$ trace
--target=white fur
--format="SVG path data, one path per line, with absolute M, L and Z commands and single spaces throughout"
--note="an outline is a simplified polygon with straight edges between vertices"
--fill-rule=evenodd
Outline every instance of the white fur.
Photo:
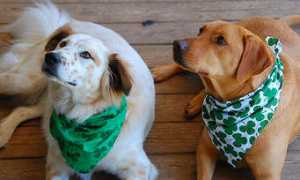
M 73 47 L 69 45 L 70 49 L 57 49 L 54 51 L 61 51 L 62 55 L 67 59 L 72 59 L 73 55 L 67 54 L 73 51 L 75 54 L 80 51 L 79 47 L 89 49 L 94 48 L 97 57 L 101 59 L 103 66 L 95 68 L 93 72 L 93 83 L 87 88 L 85 85 L 87 72 L 82 69 L 84 64 L 87 66 L 94 66 L 91 62 L 82 62 L 69 69 L 70 67 L 59 70 L 59 78 L 54 78 L 49 82 L 47 106 L 44 121 L 44 129 L 48 144 L 47 165 L 48 169 L 47 178 L 55 180 L 67 179 L 70 175 L 74 173 L 65 163 L 56 142 L 49 133 L 49 117 L 53 108 L 69 117 L 79 119 L 81 122 L 91 115 L 100 111 L 116 102 L 114 98 L 103 94 L 99 101 L 92 106 L 90 104 L 90 100 L 95 98 L 98 94 L 100 88 L 98 82 L 103 76 L 107 69 L 108 57 L 111 53 L 117 53 L 128 65 L 128 70 L 133 82 L 133 86 L 127 99 L 128 103 L 128 110 L 126 119 L 119 136 L 111 152 L 102 160 L 99 163 L 96 170 L 104 170 L 117 175 L 123 179 L 138 180 L 151 180 L 156 179 L 158 173 L 156 169 L 149 159 L 144 151 L 143 146 L 144 141 L 152 125 L 154 118 L 154 109 L 155 99 L 154 86 L 151 74 L 145 64 L 143 60 L 137 53 L 121 36 L 109 29 L 97 24 L 75 20 L 63 12 L 59 10 L 51 2 L 39 4 L 35 7 L 27 8 L 22 16 L 13 24 L 5 28 L 12 33 L 17 41 L 10 53 L 3 57 L 16 57 L 11 63 L 15 61 L 21 61 L 25 58 L 31 58 L 25 63 L 29 68 L 33 64 L 31 61 L 43 61 L 43 49 L 47 43 L 45 39 L 57 29 L 68 22 L 75 34 L 76 35 L 66 38 L 74 41 Z M 76 81 L 78 87 L 71 87 L 64 83 L 69 80 Z M 73 77 L 71 73 L 72 69 L 81 72 Z M 35 71 L 40 71 L 40 67 L 34 67 Z M 79 46 L 82 41 L 87 41 Z M 81 80 L 79 76 L 83 76 Z

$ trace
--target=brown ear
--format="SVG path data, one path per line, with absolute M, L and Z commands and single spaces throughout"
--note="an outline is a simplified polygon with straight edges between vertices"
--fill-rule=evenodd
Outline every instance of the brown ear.
M 268 67 L 272 64 L 273 58 L 273 57 L 268 48 L 259 38 L 252 35 L 248 35 L 244 37 L 244 50 L 241 58 L 239 64 L 236 74 L 238 80 L 242 81 L 247 79 L 254 75 L 258 74 L 262 72 Z
M 65 38 L 74 33 L 71 27 L 69 27 L 71 26 L 67 24 L 63 26 L 56 30 L 53 34 L 49 39 L 47 45 L 45 47 L 45 51 L 48 52 L 54 50 L 60 41 Z
M 110 87 L 111 87 L 113 91 L 118 92 L 116 93 L 122 92 L 127 95 L 129 94 L 132 86 L 132 80 L 128 72 L 125 62 L 121 59 L 120 59 L 119 55 L 115 54 L 111 54 L 109 58 L 109 67 L 111 74 L 109 80 Z

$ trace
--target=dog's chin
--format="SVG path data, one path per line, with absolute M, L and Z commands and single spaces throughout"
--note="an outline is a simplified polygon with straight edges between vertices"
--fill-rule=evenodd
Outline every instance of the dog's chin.
M 175 58 L 174 60 L 176 64 L 180 66 L 182 69 L 187 70 L 189 69 L 186 65 L 183 59 Z
M 190 65 L 186 63 L 185 64 L 185 60 L 179 60 L 181 61 L 175 60 L 175 63 L 180 66 L 180 67 L 186 71 L 190 71 L 189 72 L 197 74 L 203 76 L 207 76 L 209 75 L 208 72 L 207 72 L 203 70 L 198 70 L 194 68 Z
M 176 64 L 180 66 L 180 67 L 186 71 L 192 72 L 193 73 L 197 73 L 197 71 L 196 71 L 186 63 L 185 62 L 184 60 L 179 61 L 181 62 L 175 61 Z
M 48 68 L 47 67 L 43 67 L 42 70 L 42 71 L 48 78 L 50 80 L 63 86 L 70 87 L 75 87 L 77 84 L 74 82 L 69 81 L 65 81 L 60 78 L 59 77 L 55 72 Z
M 57 75 L 49 74 L 50 73 L 45 73 L 49 80 L 58 84 L 65 87 L 73 88 L 77 86 L 77 84 L 73 82 L 65 81 L 61 80 L 58 76 L 57 78 Z
M 201 76 L 209 76 L 209 74 L 207 72 L 203 71 L 198 71 L 198 73 L 197 74 Z
M 59 79 L 56 77 L 49 77 L 50 80 L 61 85 L 65 87 L 72 88 L 76 87 L 78 85 L 76 83 L 67 81 L 63 81 Z

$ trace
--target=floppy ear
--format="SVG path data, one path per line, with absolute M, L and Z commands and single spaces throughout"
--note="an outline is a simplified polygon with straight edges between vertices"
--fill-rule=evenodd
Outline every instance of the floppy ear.
M 45 51 L 48 52 L 54 50 L 60 41 L 65 38 L 74 33 L 71 27 L 69 27 L 71 26 L 67 24 L 63 26 L 56 30 L 49 39 L 48 42 L 45 47 Z
M 120 58 L 118 54 L 111 54 L 109 58 L 109 66 L 110 72 L 109 83 L 112 90 L 118 93 L 122 92 L 126 95 L 128 95 L 130 92 L 132 85 L 132 80 L 128 72 L 125 62 L 121 59 Z
M 262 72 L 268 67 L 271 65 L 273 61 L 273 57 L 270 51 L 266 45 L 259 38 L 252 35 L 248 35 L 244 37 L 244 50 L 240 60 L 238 68 L 236 73 L 237 79 L 241 81 L 245 80 L 254 75 L 258 74 Z

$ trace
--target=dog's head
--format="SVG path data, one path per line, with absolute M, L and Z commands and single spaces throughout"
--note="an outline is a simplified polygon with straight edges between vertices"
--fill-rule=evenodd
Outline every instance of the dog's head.
M 197 37 L 176 41 L 173 43 L 174 54 L 174 58 L 177 63 L 183 67 L 204 77 L 207 76 L 228 79 L 233 79 L 239 81 L 245 81 L 255 75 L 260 73 L 272 64 L 272 55 L 262 40 L 257 36 L 240 26 L 235 24 L 221 21 L 216 21 L 206 24 L 201 28 Z
M 50 79 L 72 90 L 80 89 L 81 92 L 85 92 L 88 94 L 94 93 L 100 89 L 109 89 L 114 92 L 128 94 L 131 87 L 131 80 L 126 66 L 117 54 L 111 53 L 107 47 L 98 39 L 88 35 L 75 33 L 69 25 L 65 25 L 57 30 L 49 39 L 45 47 L 45 55 L 42 70 Z

